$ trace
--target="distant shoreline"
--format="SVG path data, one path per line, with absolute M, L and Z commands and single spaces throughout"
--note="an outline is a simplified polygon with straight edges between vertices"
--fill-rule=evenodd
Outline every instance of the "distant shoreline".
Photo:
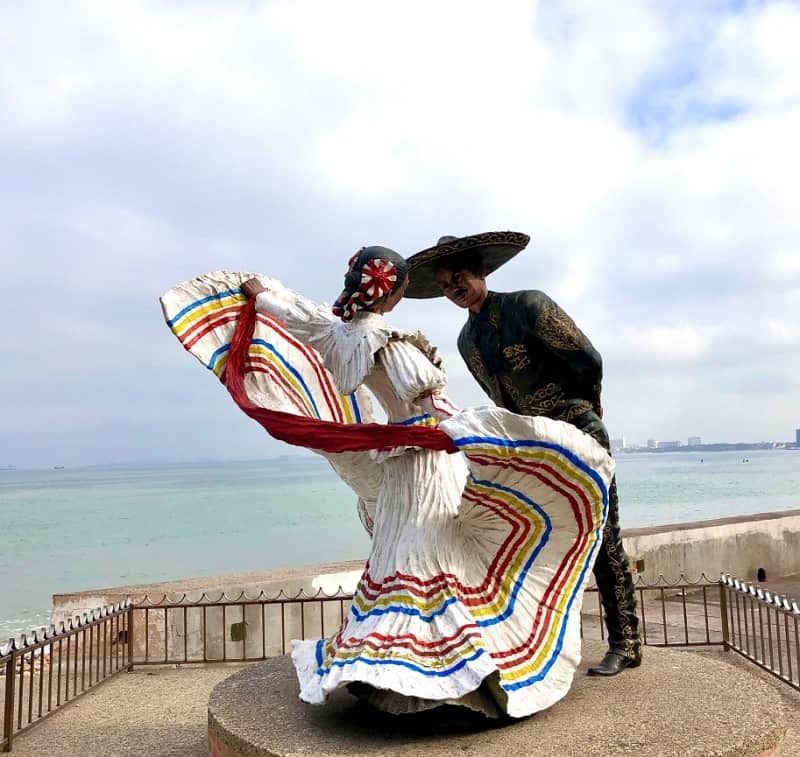
M 68 470 L 72 471 L 154 469 L 176 467 L 212 466 L 266 464 L 317 463 L 324 465 L 326 459 L 314 454 L 299 454 L 250 459 L 226 459 L 218 460 L 200 459 L 196 460 L 142 461 L 103 463 L 81 463 L 70 465 L 0 466 L 0 472 L 37 472 L 53 470 Z M 614 450 L 614 454 L 633 455 L 644 453 L 752 451 L 770 451 L 775 450 L 800 451 L 800 447 L 789 442 L 768 442 L 748 443 L 717 443 L 697 445 L 682 445 L 678 447 L 630 447 Z
M 800 447 L 788 443 L 765 442 L 761 443 L 727 443 L 692 445 L 683 445 L 675 447 L 647 447 L 623 448 L 614 454 L 626 454 L 684 452 L 714 452 L 737 451 L 768 451 L 780 449 L 790 451 L 800 451 Z
M 209 459 L 185 460 L 139 461 L 100 463 L 77 463 L 69 465 L 14 465 L 0 466 L 0 472 L 39 472 L 55 470 L 87 471 L 143 470 L 178 467 L 201 467 L 205 466 L 220 467 L 227 465 L 280 464 L 326 462 L 324 458 L 312 453 L 306 455 L 283 455 L 265 458 L 243 459 L 221 459 L 217 460 Z

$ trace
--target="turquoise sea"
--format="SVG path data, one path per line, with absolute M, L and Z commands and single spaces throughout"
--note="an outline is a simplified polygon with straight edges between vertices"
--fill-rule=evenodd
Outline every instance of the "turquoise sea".
M 137 583 L 267 569 L 366 557 L 369 541 L 356 515 L 355 497 L 320 457 L 296 457 L 262 461 L 38 470 L 0 470 L 0 640 L 48 624 L 52 594 Z M 800 451 L 772 450 L 766 451 L 699 453 L 684 452 L 626 455 L 616 458 L 623 528 L 800 508 Z

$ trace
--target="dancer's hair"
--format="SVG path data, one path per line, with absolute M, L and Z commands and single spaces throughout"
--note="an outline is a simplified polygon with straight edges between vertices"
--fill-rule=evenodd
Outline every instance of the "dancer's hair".
M 371 246 L 362 248 L 351 257 L 344 281 L 344 289 L 332 307 L 333 313 L 344 321 L 350 321 L 358 311 L 370 311 L 384 299 L 401 287 L 408 275 L 408 269 L 405 259 L 393 250 L 379 246 Z

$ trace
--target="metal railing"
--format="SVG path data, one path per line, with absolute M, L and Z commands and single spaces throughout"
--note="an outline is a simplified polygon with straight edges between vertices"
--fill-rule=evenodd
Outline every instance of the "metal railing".
M 130 666 L 129 624 L 133 604 L 127 602 L 103 608 L 48 629 L 41 629 L 0 647 L 0 670 L 3 674 L 0 696 L 2 719 L 0 746 L 4 752 L 10 752 L 15 735 L 41 722 L 60 708 Z
M 669 581 L 662 574 L 654 584 L 648 584 L 639 576 L 634 583 L 634 590 L 637 597 L 637 614 L 639 618 L 639 629 L 644 645 L 668 647 L 723 646 L 722 626 L 717 608 L 719 601 L 718 581 L 710 579 L 704 574 L 692 581 L 682 574 L 674 581 Z M 601 601 L 596 586 L 587 587 L 582 618 L 584 638 L 605 640 L 606 632 Z M 589 602 L 597 608 L 589 609 Z
M 292 596 L 282 593 L 269 597 L 262 592 L 253 597 L 241 592 L 236 596 L 203 594 L 198 597 L 145 596 L 136 600 L 132 611 L 133 645 L 133 665 L 150 665 L 255 661 L 290 652 L 288 640 L 325 637 L 340 626 L 353 596 L 340 590 L 334 594 L 301 592 Z M 645 644 L 656 646 L 682 647 L 723 645 L 722 625 L 719 619 L 719 583 L 703 575 L 693 582 L 682 576 L 672 583 L 662 577 L 653 585 L 640 580 L 635 584 L 642 637 Z M 598 589 L 593 586 L 587 588 L 582 621 L 583 638 L 604 639 L 606 634 Z
M 334 594 L 287 594 L 249 596 L 244 592 L 230 598 L 227 594 L 152 598 L 147 596 L 100 609 L 55 628 L 44 629 L 0 648 L 0 701 L 3 728 L 0 737 L 2 751 L 10 751 L 15 736 L 40 722 L 61 707 L 120 672 L 141 665 L 250 662 L 288 653 L 291 639 L 321 638 L 334 632 L 344 620 L 353 595 L 340 590 Z M 652 585 L 639 579 L 635 584 L 641 632 L 645 645 L 666 647 L 722 646 L 733 650 L 795 688 L 800 689 L 800 610 L 797 603 L 725 575 L 715 581 L 703 575 L 694 582 L 681 575 L 674 583 L 661 577 Z M 604 640 L 603 612 L 596 586 L 586 589 L 582 617 L 583 638 Z
M 800 691 L 800 607 L 796 601 L 724 574 L 720 579 L 720 608 L 726 649 L 731 649 L 794 688 Z
M 271 598 L 262 592 L 253 597 L 243 592 L 233 598 L 223 593 L 213 598 L 205 593 L 196 598 L 163 596 L 155 600 L 148 596 L 137 599 L 132 609 L 132 662 L 136 665 L 151 665 L 258 661 L 290 652 L 290 639 L 320 638 L 332 633 L 342 624 L 353 596 L 340 590 L 333 594 L 326 594 L 321 590 L 311 596 L 302 591 L 292 597 L 282 591 Z

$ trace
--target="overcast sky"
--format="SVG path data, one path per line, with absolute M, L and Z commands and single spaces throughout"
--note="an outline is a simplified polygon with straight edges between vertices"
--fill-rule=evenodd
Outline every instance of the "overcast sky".
M 569 311 L 605 357 L 605 417 L 612 435 L 638 441 L 702 436 L 704 441 L 789 440 L 800 425 L 800 12 L 798 3 L 697 0 L 518 2 L 267 2 L 245 1 L 51 2 L 0 0 L 0 221 L 2 332 L 0 465 L 43 466 L 141 460 L 250 459 L 291 452 L 242 415 L 210 373 L 185 352 L 163 322 L 157 297 L 178 282 L 214 269 L 261 271 L 321 302 L 336 298 L 348 257 L 362 244 L 383 244 L 410 255 L 443 235 L 509 229 L 530 233 L 531 246 L 488 280 L 493 290 L 543 289 Z M 462 406 L 487 402 L 464 370 L 454 345 L 464 314 L 443 300 L 403 302 L 391 316 L 396 326 L 424 329 L 446 356 L 452 398 Z

